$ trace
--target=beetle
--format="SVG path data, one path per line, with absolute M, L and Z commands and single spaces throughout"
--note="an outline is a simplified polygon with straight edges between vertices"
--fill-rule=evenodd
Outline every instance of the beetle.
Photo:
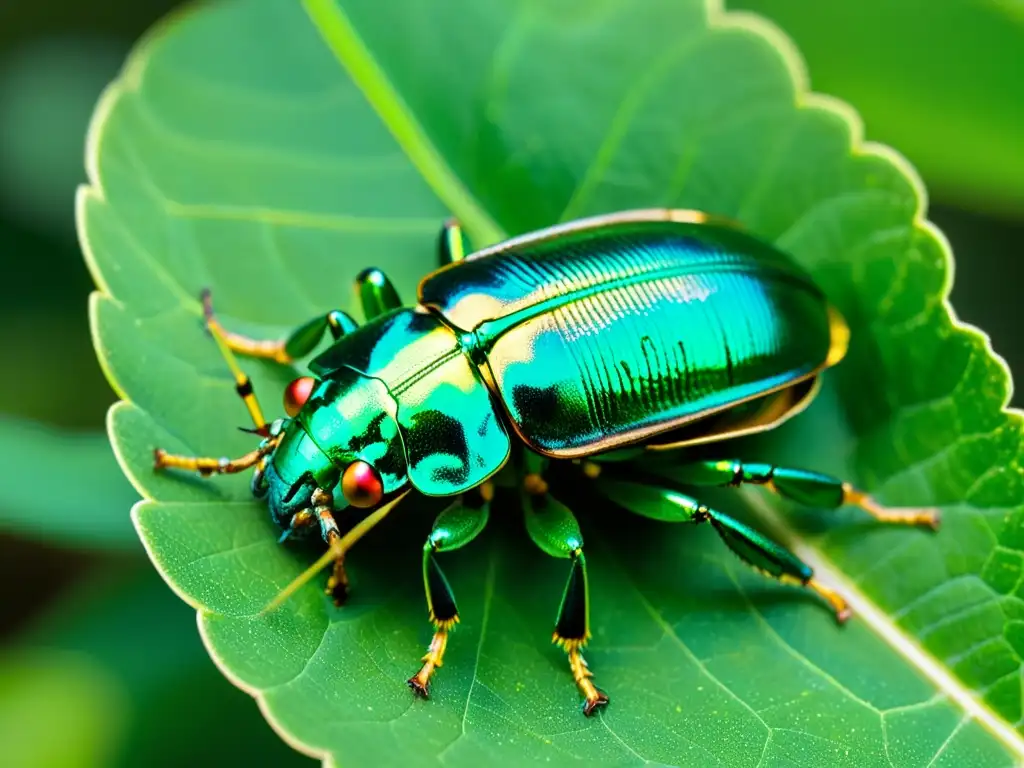
M 281 341 L 256 340 L 229 331 L 217 320 L 208 291 L 203 294 L 205 324 L 224 353 L 262 442 L 241 459 L 192 458 L 155 450 L 155 466 L 215 474 L 254 469 L 252 489 L 287 537 L 319 534 L 329 546 L 324 556 L 275 600 L 275 605 L 321 568 L 331 566 L 326 590 L 340 606 L 347 595 L 344 554 L 410 492 L 454 501 L 436 519 L 422 552 L 424 589 L 433 635 L 419 670 L 407 684 L 424 699 L 459 615 L 453 591 L 436 556 L 468 545 L 485 527 L 499 469 L 515 473 L 528 534 L 545 553 L 571 561 L 552 636 L 565 652 L 587 716 L 607 703 L 581 653 L 590 636 L 590 603 L 583 538 L 573 512 L 551 492 L 546 476 L 552 467 L 572 466 L 610 501 L 640 514 L 670 522 L 710 523 L 734 554 L 768 576 L 814 590 L 842 622 L 851 615 L 846 599 L 814 578 L 812 567 L 761 533 L 681 492 L 679 487 L 756 485 L 801 504 L 822 508 L 856 505 L 882 522 L 939 526 L 935 509 L 889 509 L 849 483 L 817 472 L 730 459 L 651 462 L 650 456 L 772 429 L 803 410 L 818 392 L 822 374 L 845 357 L 850 330 L 808 273 L 785 253 L 727 221 L 694 210 L 645 209 L 595 216 L 523 235 L 468 255 L 460 224 L 446 221 L 439 239 L 440 268 L 420 281 L 416 306 L 403 306 L 390 280 L 377 268 L 362 271 L 355 284 L 367 320 L 361 327 L 340 309 L 315 317 Z M 288 364 L 313 352 L 328 331 L 334 342 L 308 364 L 313 375 L 297 378 L 284 391 L 286 417 L 268 424 L 234 352 Z M 350 507 L 366 515 L 344 534 L 335 516 Z

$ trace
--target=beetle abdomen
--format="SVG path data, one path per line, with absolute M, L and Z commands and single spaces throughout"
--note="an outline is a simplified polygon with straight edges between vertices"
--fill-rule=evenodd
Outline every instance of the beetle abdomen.
M 533 449 L 559 457 L 585 455 L 650 437 L 734 405 L 805 381 L 835 359 L 828 303 L 808 276 L 779 251 L 734 229 L 671 221 L 623 220 L 587 226 L 555 238 L 533 237 L 435 274 L 421 285 L 421 299 L 458 327 L 475 332 L 495 386 L 518 433 Z

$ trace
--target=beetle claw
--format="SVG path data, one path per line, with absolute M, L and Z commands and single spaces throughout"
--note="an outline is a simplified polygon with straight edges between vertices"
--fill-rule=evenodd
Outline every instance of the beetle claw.
M 428 684 L 419 682 L 418 675 L 407 679 L 407 684 L 414 693 L 417 696 L 425 700 L 429 699 Z
M 331 575 L 327 581 L 325 593 L 332 598 L 335 606 L 339 608 L 346 604 L 349 596 L 349 584 L 347 574 L 345 570 L 343 556 L 335 560 L 333 570 Z
M 582 706 L 583 714 L 588 717 L 592 716 L 594 712 L 607 706 L 609 702 L 609 697 L 602 691 L 595 689 L 595 695 L 584 702 Z
M 335 580 L 330 579 L 324 593 L 331 597 L 336 607 L 342 607 L 347 603 L 349 595 L 349 590 L 347 584 L 343 583 L 330 583 Z

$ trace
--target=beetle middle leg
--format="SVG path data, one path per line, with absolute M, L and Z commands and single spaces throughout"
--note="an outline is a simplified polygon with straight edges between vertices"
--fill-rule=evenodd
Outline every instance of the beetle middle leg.
M 460 223 L 454 218 L 450 218 L 444 223 L 438 239 L 438 247 L 439 265 L 444 266 L 460 261 L 465 258 L 467 250 L 465 239 Z
M 203 290 L 202 297 L 205 322 L 234 378 L 236 391 L 243 400 L 258 433 L 267 436 L 268 428 L 250 379 L 241 368 L 235 358 L 234 353 L 273 360 L 279 363 L 286 364 L 312 351 L 322 338 L 325 330 L 330 330 L 333 338 L 338 339 L 356 328 L 354 321 L 342 311 L 336 310 L 314 319 L 302 325 L 284 340 L 275 341 L 257 340 L 228 331 L 222 326 L 214 313 L 210 290 Z
M 283 364 L 289 364 L 313 351 L 328 330 L 335 341 L 358 327 L 350 316 L 340 310 L 334 310 L 318 316 L 304 323 L 283 339 L 275 340 L 256 339 L 224 329 L 214 311 L 211 292 L 207 288 L 201 293 L 206 327 L 222 347 L 227 347 L 230 351 L 252 357 L 267 359 Z
M 428 698 L 429 683 L 436 669 L 442 665 L 449 632 L 459 620 L 458 610 L 453 592 L 435 557 L 436 553 L 456 550 L 470 543 L 485 528 L 489 515 L 489 505 L 493 492 L 492 486 L 486 483 L 479 489 L 464 495 L 461 501 L 447 508 L 438 515 L 423 548 L 423 578 L 429 618 L 435 630 L 419 672 L 406 682 L 413 691 L 424 698 Z
M 692 462 L 660 473 L 686 485 L 740 486 L 746 484 L 762 486 L 785 498 L 807 506 L 835 509 L 845 505 L 857 506 L 881 522 L 897 524 L 924 525 L 937 530 L 939 525 L 939 512 L 934 509 L 909 508 L 905 509 L 883 507 L 869 495 L 848 483 L 827 475 L 805 470 L 758 463 L 745 463 L 735 460 Z
M 597 488 L 613 502 L 640 515 L 666 522 L 711 523 L 725 544 L 742 560 L 759 572 L 783 582 L 811 589 L 827 602 L 834 612 L 837 622 L 843 623 L 851 616 L 851 610 L 844 597 L 815 579 L 813 569 L 785 548 L 754 529 L 683 494 L 644 483 L 634 483 L 600 476 L 597 480 Z
M 538 547 L 551 556 L 571 559 L 570 572 L 559 608 L 552 640 L 566 651 L 575 683 L 584 697 L 583 712 L 589 716 L 609 702 L 608 696 L 594 685 L 591 672 L 581 652 L 590 637 L 589 618 L 589 591 L 582 535 L 575 517 L 571 511 L 547 493 L 547 484 L 537 472 L 529 472 L 523 477 L 522 499 L 528 533 Z

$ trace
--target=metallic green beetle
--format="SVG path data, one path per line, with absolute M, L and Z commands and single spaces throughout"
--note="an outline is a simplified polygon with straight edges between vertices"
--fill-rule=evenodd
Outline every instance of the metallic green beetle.
M 156 465 L 213 474 L 255 468 L 252 487 L 287 536 L 318 532 L 329 545 L 326 555 L 274 602 L 333 561 L 327 590 L 340 605 L 348 592 L 343 560 L 348 548 L 411 492 L 454 500 L 438 518 L 423 548 L 423 575 L 433 639 L 410 686 L 424 698 L 458 616 L 455 597 L 434 556 L 467 545 L 485 526 L 494 489 L 490 480 L 503 467 L 516 474 L 528 533 L 544 552 L 572 561 L 553 637 L 564 648 L 587 715 L 609 700 L 596 686 L 580 651 L 590 637 L 588 587 L 582 535 L 572 512 L 552 495 L 544 475 L 554 466 L 571 466 L 614 503 L 646 516 L 670 522 L 710 522 L 730 549 L 766 575 L 811 588 L 830 604 L 840 622 L 850 615 L 845 599 L 813 578 L 812 568 L 762 534 L 674 489 L 635 480 L 652 467 L 649 452 L 706 444 L 774 427 L 805 408 L 817 391 L 820 373 L 844 358 L 848 328 L 810 277 L 786 255 L 725 222 L 694 211 L 651 209 L 598 216 L 522 236 L 467 256 L 458 223 L 446 223 L 439 242 L 443 267 L 422 280 L 416 307 L 405 308 L 385 275 L 367 269 L 356 282 L 368 323 L 360 327 L 340 310 L 315 318 L 281 342 L 256 341 L 224 330 L 205 294 L 206 324 L 221 347 L 263 441 L 256 450 L 237 460 L 181 457 L 156 450 Z M 936 510 L 889 510 L 845 482 L 813 472 L 731 460 L 689 461 L 655 470 L 684 486 L 757 484 L 801 504 L 830 508 L 856 504 L 881 521 L 938 527 Z M 287 363 L 313 352 L 327 329 L 336 341 L 309 364 L 315 376 L 296 379 L 284 394 L 289 418 L 267 423 L 232 351 Z M 334 514 L 350 506 L 368 512 L 344 535 Z

